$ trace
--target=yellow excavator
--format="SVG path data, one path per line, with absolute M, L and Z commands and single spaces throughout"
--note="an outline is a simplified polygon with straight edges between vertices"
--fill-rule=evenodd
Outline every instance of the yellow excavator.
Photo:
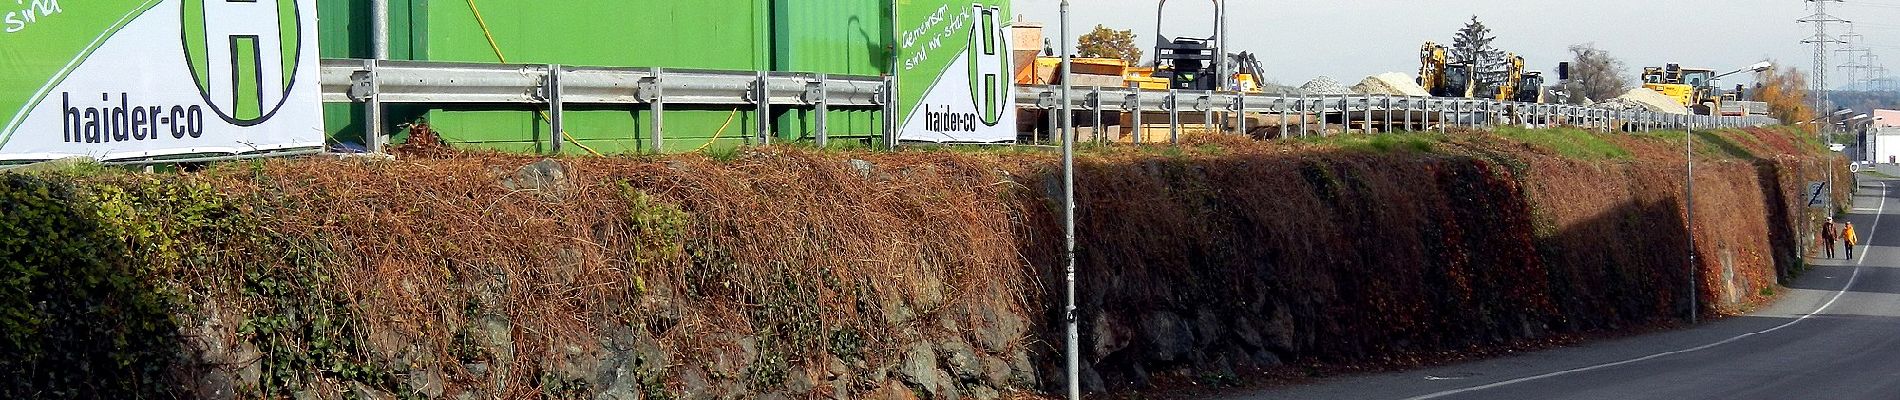
M 1496 99 L 1502 101 L 1514 101 L 1518 102 L 1540 104 L 1545 102 L 1543 86 L 1545 82 L 1541 71 L 1527 71 L 1525 58 L 1514 54 L 1507 55 L 1508 63 L 1507 81 L 1499 88 Z
M 1494 93 L 1479 93 L 1475 84 L 1478 72 L 1470 63 L 1450 61 L 1449 49 L 1434 42 L 1426 42 L 1421 51 L 1421 68 L 1417 82 L 1434 97 L 1465 98 L 1490 98 L 1502 101 L 1515 101 L 1531 103 L 1541 103 L 1545 101 L 1543 88 L 1544 80 L 1541 72 L 1527 71 L 1525 59 L 1512 53 L 1507 55 L 1507 68 L 1505 80 Z
M 1435 97 L 1464 98 L 1475 98 L 1475 85 L 1470 84 L 1475 80 L 1474 71 L 1469 63 L 1450 61 L 1448 48 L 1433 42 L 1426 42 L 1421 51 L 1421 68 L 1417 82 L 1429 93 Z

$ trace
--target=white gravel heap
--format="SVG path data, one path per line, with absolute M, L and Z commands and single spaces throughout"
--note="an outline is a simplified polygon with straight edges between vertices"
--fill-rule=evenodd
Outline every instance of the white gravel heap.
M 1629 110 L 1645 110 L 1655 112 L 1686 115 L 1690 113 L 1688 107 L 1684 106 L 1667 96 L 1653 90 L 1639 87 L 1632 89 L 1620 97 L 1597 104 L 1614 109 Z
M 1341 84 L 1329 77 L 1321 76 L 1301 86 L 1300 89 L 1307 93 L 1315 95 L 1339 95 L 1354 94 L 1353 90 Z
M 1389 72 L 1367 77 L 1357 85 L 1352 87 L 1352 91 L 1362 94 L 1424 97 L 1429 97 L 1430 93 L 1421 86 L 1408 74 L 1396 72 Z

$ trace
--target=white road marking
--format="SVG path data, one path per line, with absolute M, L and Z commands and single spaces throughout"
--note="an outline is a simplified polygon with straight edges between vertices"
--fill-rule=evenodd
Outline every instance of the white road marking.
M 1856 282 L 1868 251 L 1863 251 L 1855 262 L 1853 273 L 1848 282 L 1825 303 L 1814 311 L 1782 325 L 1759 331 L 1746 333 L 1717 342 L 1690 348 L 1665 352 L 1614 362 L 1548 373 L 1459 389 L 1445 391 L 1407 398 L 1402 400 L 1425 400 L 1484 390 L 1565 375 L 1631 364 L 1673 355 L 1695 352 L 1735 342 L 1750 337 L 1774 332 L 1792 326 L 1824 312 L 1837 302 Z M 1873 224 L 1868 231 L 1870 236 L 1876 232 L 1887 201 L 1886 195 L 1888 190 L 1886 182 L 1881 181 L 1882 193 L 1880 206 Z

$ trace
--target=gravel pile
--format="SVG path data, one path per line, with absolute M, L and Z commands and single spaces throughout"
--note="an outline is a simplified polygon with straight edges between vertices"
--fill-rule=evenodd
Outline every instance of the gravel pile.
M 1689 109 L 1667 96 L 1653 90 L 1642 88 L 1636 88 L 1617 98 L 1599 103 L 1600 106 L 1623 110 L 1643 110 L 1673 114 L 1689 114 Z
M 1313 95 L 1339 95 L 1354 94 L 1353 90 L 1341 84 L 1329 77 L 1321 76 L 1301 86 L 1301 90 Z
M 1404 73 L 1391 72 L 1367 77 L 1358 84 L 1352 87 L 1352 91 L 1362 94 L 1429 97 L 1430 93 L 1420 86 L 1411 76 Z

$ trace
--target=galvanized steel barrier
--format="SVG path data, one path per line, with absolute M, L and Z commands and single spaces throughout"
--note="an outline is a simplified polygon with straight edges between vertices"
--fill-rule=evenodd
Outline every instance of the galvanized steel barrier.
M 754 108 L 765 114 L 777 107 L 818 110 L 815 135 L 819 145 L 827 144 L 825 116 L 828 109 L 877 109 L 891 115 L 890 80 L 883 77 L 774 72 L 742 72 L 652 68 L 575 67 L 556 64 L 511 64 L 323 59 L 321 81 L 324 102 L 365 102 L 370 151 L 381 151 L 384 103 L 545 105 L 552 132 L 550 148 L 558 152 L 562 143 L 564 106 L 568 104 L 606 104 L 640 106 L 653 112 L 648 140 L 656 150 L 665 136 L 663 111 L 670 105 Z M 1449 127 L 1525 126 L 1534 127 L 1573 126 L 1604 131 L 1639 132 L 1668 129 L 1708 129 L 1771 125 L 1779 122 L 1767 117 L 1698 116 L 1577 106 L 1485 100 L 1377 95 L 1274 96 L 1216 92 L 1097 87 L 1077 89 L 1072 101 L 1079 117 L 1093 116 L 1094 126 L 1123 125 L 1102 120 L 1104 112 L 1129 113 L 1134 142 L 1142 142 L 1147 127 L 1166 124 L 1169 142 L 1178 141 L 1186 124 L 1237 134 L 1251 132 L 1247 116 L 1277 116 L 1272 122 L 1281 138 L 1329 134 L 1337 124 L 1342 132 L 1445 131 Z M 1022 86 L 1015 93 L 1020 109 L 1058 110 L 1059 89 L 1048 86 Z M 769 119 L 760 118 L 754 140 L 767 144 L 771 136 Z M 894 128 L 886 117 L 887 139 Z
M 890 83 L 882 77 L 773 72 L 738 72 L 656 68 L 575 67 L 556 64 L 503 64 L 327 59 L 322 61 L 321 83 L 324 102 L 366 102 L 366 124 L 372 153 L 381 150 L 384 103 L 439 104 L 530 104 L 547 107 L 551 131 L 551 149 L 558 153 L 563 139 L 563 109 L 566 104 L 609 104 L 642 106 L 652 111 L 649 142 L 657 150 L 665 137 L 664 111 L 668 105 L 756 108 L 761 114 L 769 114 L 774 107 L 816 109 L 815 136 L 822 146 L 828 139 L 826 112 L 832 109 L 886 109 L 889 103 L 885 89 Z M 771 140 L 769 119 L 759 118 L 755 139 L 764 144 Z
M 1645 132 L 1657 130 L 1735 128 L 1778 124 L 1777 119 L 1761 116 L 1703 116 L 1556 104 L 1541 104 L 1491 100 L 1379 95 L 1329 95 L 1283 96 L 1204 91 L 1158 90 L 1096 87 L 1078 88 L 1070 106 L 1094 126 L 1123 125 L 1121 121 L 1103 121 L 1103 112 L 1127 113 L 1133 142 L 1142 142 L 1147 127 L 1166 124 L 1170 142 L 1179 140 L 1184 124 L 1199 124 L 1226 133 L 1243 134 L 1254 130 L 1247 126 L 1249 119 L 1236 116 L 1273 116 L 1281 137 L 1303 137 L 1328 134 L 1336 124 L 1341 132 L 1445 131 L 1449 127 L 1475 127 L 1520 126 L 1532 128 L 1572 126 L 1609 132 Z M 1058 88 L 1047 86 L 1026 86 L 1017 88 L 1016 97 L 1020 108 L 1052 111 L 1060 108 Z M 1166 121 L 1148 121 L 1149 115 L 1162 116 Z

